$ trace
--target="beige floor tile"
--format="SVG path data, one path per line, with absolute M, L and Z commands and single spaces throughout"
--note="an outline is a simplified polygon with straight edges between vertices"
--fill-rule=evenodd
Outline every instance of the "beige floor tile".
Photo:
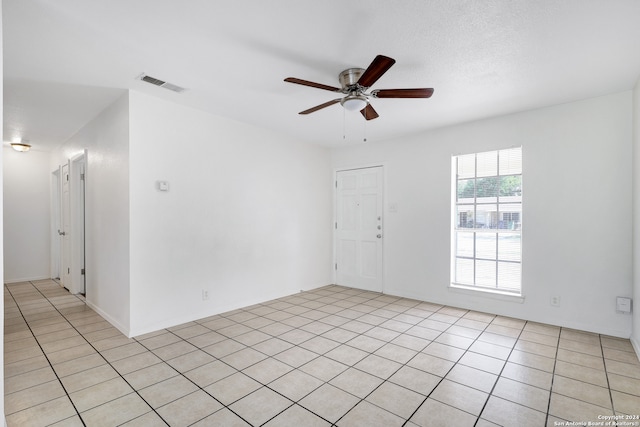
M 525 327 L 526 322 L 520 319 L 510 318 L 512 317 L 497 316 L 492 320 L 492 325 L 497 325 L 511 328 L 521 330 Z
M 445 379 L 439 384 L 429 397 L 433 399 L 474 415 L 479 415 L 487 399 L 488 394 L 480 391 Z
M 391 330 L 383 327 L 373 327 L 364 333 L 364 335 L 381 340 L 387 342 L 391 341 L 401 335 L 401 333 L 396 331 Z
M 521 330 L 500 325 L 492 323 L 485 330 L 485 332 L 503 336 L 511 338 L 518 338 L 521 333 Z
M 224 378 L 237 372 L 237 370 L 218 360 L 199 367 L 185 373 L 184 374 L 185 376 L 202 388 L 206 387 Z
M 56 380 L 57 378 L 53 370 L 50 366 L 45 366 L 45 367 L 10 377 L 5 378 L 4 384 L 5 394 L 12 393 L 22 390 L 45 383 Z
M 293 369 L 292 367 L 274 358 L 267 358 L 243 370 L 243 372 L 247 375 L 263 384 L 267 384 L 280 377 Z
M 429 398 L 422 405 L 410 419 L 410 423 L 414 426 L 424 427 L 441 426 L 471 427 L 475 425 L 477 417 L 451 406 Z
M 152 350 L 181 341 L 182 339 L 174 333 L 170 332 L 166 332 L 159 335 L 137 341 L 141 344 L 147 349 Z
M 613 390 L 611 394 L 613 401 L 613 405 L 616 413 L 623 413 L 629 415 L 640 415 L 640 397 L 633 395 L 620 392 Z
M 402 426 L 405 420 L 385 410 L 366 401 L 362 401 L 337 422 L 336 426 L 343 427 L 374 426 L 378 425 L 387 427 Z
M 293 404 L 292 401 L 265 387 L 263 387 L 229 406 L 231 410 L 253 425 L 261 425 L 275 416 Z
M 415 356 L 418 352 L 392 343 L 388 343 L 373 353 L 376 355 L 385 358 L 398 363 L 405 364 Z
M 615 337 L 601 336 L 601 343 L 604 348 L 610 348 L 630 352 L 635 352 L 631 343 L 628 339 L 623 339 Z
M 294 370 L 276 380 L 268 385 L 269 387 L 291 400 L 296 402 L 308 395 L 323 384 L 323 381 L 317 378 L 299 370 Z
M 247 376 L 242 373 L 238 372 L 212 384 L 204 389 L 208 393 L 225 405 L 229 405 L 262 387 L 262 384 Z
M 223 408 L 192 425 L 192 427 L 217 427 L 221 426 L 228 427 L 249 427 L 251 426 L 231 411 L 225 408 Z
M 445 345 L 455 347 L 459 349 L 466 350 L 474 343 L 474 339 L 452 334 L 447 332 L 443 332 L 432 342 L 435 343 L 443 344 Z
M 167 364 L 163 363 L 158 363 L 124 375 L 125 380 L 136 390 L 140 390 L 178 375 L 178 373 L 171 367 Z
M 307 373 L 323 381 L 327 382 L 349 368 L 348 366 L 329 358 L 321 356 L 301 366 L 299 370 Z
M 556 364 L 555 374 L 585 382 L 603 387 L 607 387 L 607 382 L 606 373 L 600 370 L 589 368 L 583 366 L 571 364 L 563 361 L 557 361 Z
M 578 352 L 591 355 L 592 356 L 602 356 L 602 351 L 601 347 L 587 343 L 565 339 L 560 339 L 559 348 L 565 349 L 571 351 Z
M 550 346 L 521 339 L 519 339 L 514 348 L 519 351 L 530 353 L 550 358 L 555 358 L 558 350 L 556 346 Z
M 87 426 L 105 427 L 119 425 L 132 420 L 136 419 L 146 413 L 150 412 L 151 408 L 135 393 L 132 393 L 113 400 L 82 413 L 81 414 Z
M 108 363 L 97 353 L 92 353 L 92 354 L 58 364 L 54 364 L 53 367 L 59 377 L 64 377 Z
M 293 347 L 274 356 L 273 357 L 288 365 L 296 368 L 301 366 L 305 364 L 318 357 L 319 355 L 303 348 L 299 347 Z
M 112 348 L 100 352 L 103 357 L 110 363 L 130 357 L 147 351 L 143 346 L 136 342 L 130 342 L 130 343 L 123 345 L 119 347 Z
M 342 345 L 328 352 L 324 356 L 337 361 L 343 364 L 351 366 L 357 363 L 366 357 L 368 353 L 364 351 L 351 347 L 347 345 Z
M 217 358 L 222 358 L 226 356 L 241 350 L 248 347 L 234 340 L 230 339 L 226 339 L 202 348 L 202 350 L 213 356 Z M 191 351 L 176 351 L 172 352 L 172 357 L 165 357 L 165 360 L 169 360 L 192 351 L 196 350 L 195 346 Z
M 54 424 L 54 423 L 68 418 L 74 416 L 76 412 L 67 395 L 47 401 L 38 405 L 30 407 L 24 410 L 6 415 L 6 422 L 8 427 L 20 427 L 32 425 L 35 426 L 40 425 L 44 426 Z
M 467 352 L 459 361 L 460 364 L 474 368 L 491 373 L 496 375 L 500 373 L 502 369 L 505 364 L 504 360 L 495 358 L 477 353 L 471 352 Z
M 553 384 L 553 392 L 559 394 L 600 406 L 606 408 L 611 408 L 611 399 L 609 389 L 569 378 L 563 377 L 555 374 Z
M 298 405 L 293 405 L 265 424 L 264 427 L 300 426 L 309 427 L 329 427 L 330 423 Z M 226 423 L 224 424 L 216 424 L 221 425 L 230 426 L 231 424 Z
M 530 331 L 523 331 L 519 338 L 519 340 L 525 341 L 538 344 L 545 345 L 550 347 L 557 348 L 558 346 L 558 339 L 556 336 L 552 336 L 545 334 L 538 333 Z
M 502 346 L 504 347 L 513 348 L 517 340 L 516 338 L 485 331 L 478 337 L 478 341 L 486 342 Z
M 409 366 L 404 366 L 388 379 L 390 382 L 394 383 L 427 397 L 442 379 L 437 376 Z
M 415 412 L 425 399 L 425 396 L 390 382 L 384 382 L 370 394 L 366 398 L 367 401 L 406 420 Z
M 508 358 L 511 352 L 511 349 L 500 345 L 489 343 L 482 341 L 476 341 L 469 349 L 469 351 L 498 359 L 505 360 Z
M 272 338 L 252 346 L 252 348 L 270 356 L 273 356 L 283 351 L 293 347 L 293 344 L 289 343 L 278 338 Z
M 47 360 L 44 355 L 40 355 L 35 357 L 17 361 L 12 363 L 5 363 L 4 370 L 4 374 L 5 380 L 17 375 L 19 375 L 50 366 Z
M 529 331 L 538 333 L 545 334 L 556 337 L 559 337 L 561 329 L 560 327 L 551 325 L 538 323 L 534 322 L 527 322 L 523 330 L 525 331 Z
M 445 377 L 447 379 L 479 390 L 488 393 L 492 390 L 498 378 L 498 375 L 493 374 L 463 365 L 457 363 Z
M 413 336 L 406 334 L 402 334 L 390 342 L 393 344 L 419 352 L 423 350 L 431 341 L 423 338 Z
M 403 364 L 375 355 L 370 355 L 365 358 L 353 366 L 356 368 L 385 380 L 395 373 Z
M 52 427 L 85 427 L 81 419 L 77 414 L 73 416 L 65 419 L 54 423 L 49 425 Z
M 609 373 L 608 376 L 610 387 L 610 389 L 637 396 L 640 396 L 640 379 L 637 379 L 619 375 L 617 374 Z
M 635 365 L 617 361 L 609 359 L 606 359 L 605 362 L 606 368 L 608 373 L 612 373 L 633 378 L 640 379 L 640 369 Z
M 406 364 L 408 366 L 442 377 L 444 377 L 454 365 L 455 363 L 438 357 L 420 352 Z
M 600 341 L 600 337 L 598 334 L 581 331 L 566 328 L 562 328 L 561 332 L 560 337 L 564 339 L 570 339 L 570 340 L 583 342 L 592 345 L 597 346 L 601 345 Z
M 481 418 L 497 424 L 503 426 L 534 427 L 544 426 L 546 417 L 544 413 L 494 396 L 490 396 L 486 406 L 481 414 Z
M 129 427 L 166 427 L 166 424 L 158 414 L 154 412 L 147 412 L 145 414 L 124 423 L 122 426 Z
M 346 343 L 347 346 L 353 347 L 368 353 L 371 353 L 377 350 L 386 344 L 385 341 L 363 335 L 359 335 Z
M 180 341 L 175 343 L 164 346 L 153 350 L 153 353 L 161 359 L 165 361 L 173 359 L 179 356 L 187 354 L 199 349 L 188 342 L 184 341 Z M 202 349 L 209 353 L 210 353 L 207 349 L 209 347 Z M 238 347 L 242 344 L 237 343 Z M 212 355 L 217 357 L 215 354 Z M 139 346 L 143 348 L 145 347 Z
M 325 353 L 335 348 L 341 344 L 320 336 L 316 336 L 312 338 L 305 342 L 300 344 L 300 348 L 301 347 L 320 355 Z
M 83 412 L 125 395 L 132 393 L 133 390 L 122 378 L 118 377 L 69 394 L 69 396 L 79 412 Z
M 330 384 L 358 397 L 362 399 L 365 397 L 380 385 L 384 381 L 381 378 L 354 368 L 349 368 L 329 382 Z
M 566 420 L 573 421 L 581 421 L 585 422 L 592 421 L 599 421 L 598 416 L 607 415 L 613 415 L 613 411 L 609 409 L 565 396 L 554 393 L 552 392 L 549 410 L 550 415 Z
M 497 397 L 522 405 L 541 412 L 546 413 L 548 405 L 550 391 L 512 380 L 507 378 L 501 377 L 498 381 L 492 394 Z
M 39 405 L 66 395 L 65 391 L 58 381 L 56 380 L 45 383 L 26 389 L 5 395 L 5 414 L 12 414 Z
M 185 372 L 196 368 L 211 362 L 215 361 L 215 358 L 209 354 L 201 350 L 196 350 L 196 351 L 182 355 L 170 360 L 165 362 L 179 372 Z
M 68 393 L 72 393 L 98 384 L 110 380 L 119 376 L 118 373 L 110 366 L 106 364 L 61 378 L 61 381 Z
M 157 410 L 158 414 L 171 426 L 187 426 L 204 419 L 222 408 L 222 405 L 213 398 L 200 389 L 193 393 L 172 402 L 162 407 Z
M 619 350 L 605 347 L 603 350 L 605 359 L 613 360 L 634 365 L 636 365 L 639 370 L 640 368 L 640 360 L 638 360 L 638 356 L 634 353 L 622 350 Z
M 405 332 L 405 334 L 414 337 L 420 338 L 430 342 L 437 338 L 441 332 L 425 327 L 417 326 L 412 327 L 412 328 Z
M 162 363 L 162 360 L 152 353 L 150 352 L 143 352 L 138 354 L 115 361 L 110 364 L 122 375 L 128 374 L 129 373 L 155 364 Z
M 238 370 L 242 370 L 263 360 L 267 358 L 268 356 L 251 348 L 245 348 L 234 353 L 228 355 L 222 358 L 221 360 L 234 368 Z
M 463 349 L 443 344 L 436 342 L 432 342 L 421 352 L 454 362 L 457 362 L 462 356 L 466 351 Z
M 513 350 L 508 360 L 511 362 L 548 372 L 554 372 L 555 359 L 534 354 L 517 350 Z
M 227 340 L 227 338 L 222 335 L 210 330 L 206 328 L 207 332 L 203 334 L 192 337 L 187 339 L 187 341 L 198 348 L 202 348 L 207 347 L 222 341 Z
M 234 339 L 239 342 L 243 344 L 248 346 L 252 346 L 263 341 L 273 338 L 267 334 L 260 331 L 253 330 L 249 332 L 236 337 Z
M 567 362 L 591 368 L 600 370 L 604 370 L 604 360 L 602 356 L 593 356 L 582 353 L 572 351 L 564 349 L 558 349 L 557 355 L 557 359 Z
M 504 377 L 540 388 L 547 390 L 551 389 L 553 374 L 548 372 L 520 365 L 508 361 L 500 375 Z
M 100 352 L 118 347 L 124 346 L 124 345 L 136 342 L 136 341 L 125 336 L 120 334 L 107 338 L 106 338 L 93 342 L 92 345 Z
M 341 328 L 335 328 L 321 335 L 324 337 L 335 341 L 341 343 L 345 343 L 358 336 L 358 334 Z
M 139 390 L 139 393 L 146 402 L 154 408 L 158 408 L 180 398 L 192 393 L 198 389 L 198 387 L 190 381 L 182 376 L 178 375 L 152 385 L 146 388 Z
M 460 320 L 446 330 L 447 333 L 464 337 L 469 338 L 475 340 L 479 337 L 484 329 L 488 325 L 483 323 L 483 327 L 479 329 L 466 327 L 461 324 L 464 320 Z
M 332 423 L 334 423 L 355 406 L 361 400 L 356 397 L 329 384 L 324 384 L 301 400 L 299 404 L 304 407 Z

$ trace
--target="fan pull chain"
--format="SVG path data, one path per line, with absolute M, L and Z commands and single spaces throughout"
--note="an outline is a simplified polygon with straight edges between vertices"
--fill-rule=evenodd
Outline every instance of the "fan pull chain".
M 343 109 L 343 140 L 346 140 L 346 112 L 344 108 Z
M 366 143 L 367 141 L 367 121 L 369 121 L 365 119 L 364 124 L 364 135 L 363 142 Z

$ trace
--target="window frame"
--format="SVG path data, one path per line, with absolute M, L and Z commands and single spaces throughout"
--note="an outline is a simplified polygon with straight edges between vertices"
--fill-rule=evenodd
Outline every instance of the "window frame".
M 522 199 L 523 189 L 522 146 L 464 154 L 452 155 L 451 184 L 451 219 L 450 288 L 519 297 L 523 296 L 522 269 L 522 229 L 523 207 Z M 512 170 L 502 171 L 500 163 L 502 153 L 509 155 L 508 150 L 519 150 L 517 174 Z M 504 178 L 510 176 L 519 177 L 515 195 L 501 195 Z M 495 175 L 484 172 L 478 168 L 478 156 L 491 159 L 490 155 L 495 155 Z M 483 262 L 487 265 L 494 264 L 495 271 L 490 276 L 494 283 L 488 284 L 479 279 L 478 271 Z M 465 156 L 468 167 L 468 156 L 473 156 L 473 177 L 468 174 L 459 175 L 459 161 Z M 457 268 L 460 260 L 472 261 L 472 280 L 465 280 L 458 275 L 465 270 Z M 481 178 L 484 185 L 495 180 L 492 191 L 496 194 L 482 197 L 478 197 L 478 182 Z M 460 199 L 459 181 L 472 181 L 473 198 L 467 197 Z M 478 254 L 478 236 L 487 238 L 491 244 L 495 244 L 495 250 L 484 244 L 486 257 Z M 511 251 L 499 245 L 507 243 L 506 236 L 518 236 L 517 249 L 510 243 Z M 506 270 L 509 278 L 518 278 L 511 286 L 505 286 L 505 275 L 500 281 L 502 268 Z M 467 254 L 459 250 L 459 238 L 466 236 L 467 241 L 471 240 L 472 244 L 465 244 Z M 516 272 L 508 273 L 508 264 L 513 264 Z M 468 196 L 470 192 L 467 188 L 463 188 L 463 194 Z

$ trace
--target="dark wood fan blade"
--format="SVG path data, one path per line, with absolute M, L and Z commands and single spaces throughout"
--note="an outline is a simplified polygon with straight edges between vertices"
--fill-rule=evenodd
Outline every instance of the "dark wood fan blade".
M 309 114 L 337 103 L 340 102 L 341 98 L 338 98 L 319 105 L 303 111 L 298 114 L 304 115 Z
M 366 120 L 371 120 L 379 117 L 378 113 L 375 110 L 371 105 L 372 104 L 367 104 L 367 106 L 361 110 L 360 111 L 363 116 Z
M 376 98 L 428 98 L 432 96 L 434 89 L 432 88 L 417 88 L 415 89 L 384 89 L 372 91 L 372 96 Z
M 289 77 L 283 80 L 286 82 L 303 85 L 312 87 L 336 92 L 340 92 L 342 90 L 341 89 L 334 87 L 318 83 L 313 82 L 292 77 Z
M 367 69 L 363 73 L 358 80 L 358 84 L 364 87 L 370 87 L 387 71 L 395 64 L 395 60 L 391 58 L 381 55 L 377 55 Z

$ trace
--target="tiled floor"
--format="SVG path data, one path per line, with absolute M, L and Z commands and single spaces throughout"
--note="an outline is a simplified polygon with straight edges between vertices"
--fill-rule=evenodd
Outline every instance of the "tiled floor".
M 51 281 L 11 284 L 5 287 L 5 408 L 8 426 L 119 426 L 333 426 L 555 426 L 564 421 L 598 421 L 599 416 L 640 414 L 640 364 L 629 341 L 488 314 L 336 286 L 328 286 L 130 339 L 124 336 L 79 300 Z

